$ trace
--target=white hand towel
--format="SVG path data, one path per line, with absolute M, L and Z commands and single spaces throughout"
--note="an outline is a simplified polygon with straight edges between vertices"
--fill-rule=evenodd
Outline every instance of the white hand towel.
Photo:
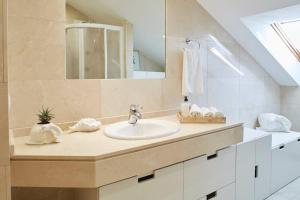
M 213 117 L 213 113 L 210 111 L 211 110 L 205 107 L 202 107 L 200 110 L 202 114 L 203 117 Z
M 213 113 L 213 117 L 218 118 L 223 118 L 224 116 L 224 114 L 220 111 L 214 107 L 210 107 L 210 111 Z
M 201 52 L 200 49 L 187 49 L 185 48 L 183 52 L 183 62 L 182 83 L 182 95 L 184 96 L 188 96 L 192 94 L 197 95 L 202 94 L 204 89 L 203 88 L 203 68 L 200 61 Z
M 202 117 L 201 109 L 198 105 L 194 104 L 191 106 L 190 113 L 190 115 L 194 117 Z
M 91 132 L 99 130 L 101 126 L 101 122 L 97 121 L 96 119 L 88 118 L 86 119 L 81 119 L 78 123 L 73 126 L 69 128 L 69 133 L 78 132 Z

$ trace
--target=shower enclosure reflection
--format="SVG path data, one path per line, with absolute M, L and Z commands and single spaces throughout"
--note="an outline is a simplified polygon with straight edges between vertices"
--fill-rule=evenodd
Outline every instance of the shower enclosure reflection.
M 158 78 L 165 78 L 165 17 L 165 0 L 146 0 L 142 2 L 131 0 L 114 0 L 110 1 L 104 0 L 92 0 L 88 1 L 82 0 L 66 0 L 66 26 L 65 30 L 66 34 L 66 79 L 117 79 L 130 78 L 135 79 Z M 135 10 L 132 9 L 133 3 Z
M 66 29 L 67 49 L 67 58 L 66 60 L 67 70 L 66 74 L 68 79 L 109 79 L 124 78 L 125 74 L 123 49 L 123 28 L 118 26 L 113 26 L 101 24 L 83 23 L 67 25 Z

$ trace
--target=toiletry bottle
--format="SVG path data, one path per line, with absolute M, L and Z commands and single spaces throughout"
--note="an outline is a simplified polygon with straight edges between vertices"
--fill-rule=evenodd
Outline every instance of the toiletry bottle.
M 186 95 L 184 98 L 184 101 L 181 105 L 181 113 L 183 117 L 188 117 L 190 112 L 190 104 L 188 100 L 188 98 Z

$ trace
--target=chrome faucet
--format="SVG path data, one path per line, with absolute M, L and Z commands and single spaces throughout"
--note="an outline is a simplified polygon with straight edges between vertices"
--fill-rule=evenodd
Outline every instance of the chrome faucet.
M 135 125 L 138 121 L 140 119 L 142 119 L 142 113 L 141 115 L 140 111 L 142 108 L 142 107 L 138 105 L 132 104 L 131 106 L 130 104 L 129 117 L 128 123 L 131 124 Z

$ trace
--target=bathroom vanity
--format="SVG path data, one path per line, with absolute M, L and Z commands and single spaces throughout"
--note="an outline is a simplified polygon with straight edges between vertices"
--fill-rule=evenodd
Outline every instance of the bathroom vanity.
M 12 187 L 40 187 L 73 188 L 78 198 L 96 200 L 130 200 L 136 199 L 151 200 L 158 199 L 171 200 L 184 199 L 188 200 L 205 199 L 224 199 L 233 200 L 235 195 L 235 174 L 236 144 L 242 141 L 243 133 L 242 123 L 229 123 L 225 124 L 181 124 L 181 130 L 175 134 L 162 138 L 147 140 L 118 140 L 107 137 L 100 131 L 93 133 L 84 133 L 64 134 L 62 143 L 43 146 L 29 146 L 25 144 L 27 137 L 19 137 L 15 139 L 15 150 L 11 161 Z M 178 123 L 176 116 L 168 116 L 161 119 Z

